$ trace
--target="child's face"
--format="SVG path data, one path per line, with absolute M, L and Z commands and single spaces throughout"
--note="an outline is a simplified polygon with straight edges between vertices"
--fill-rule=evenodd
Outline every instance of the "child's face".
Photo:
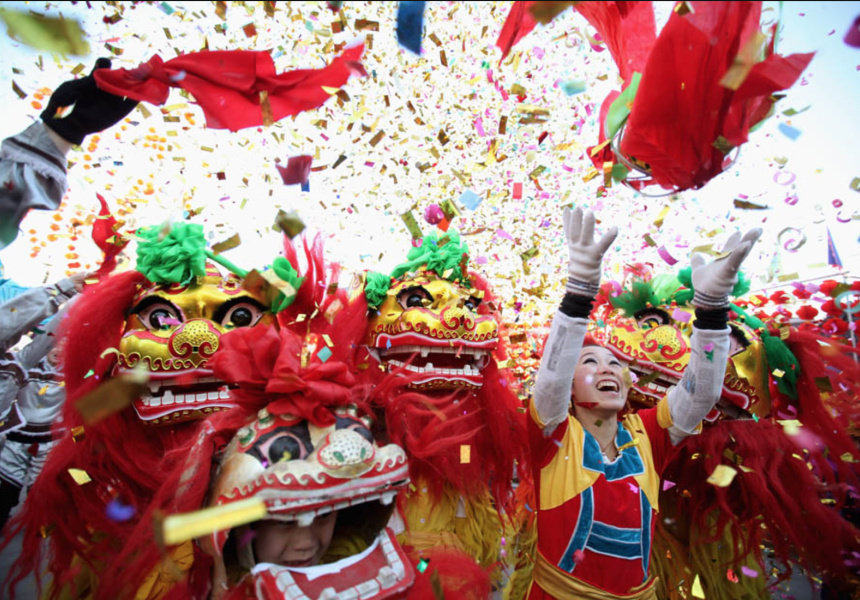
M 262 521 L 255 526 L 254 550 L 257 563 L 267 562 L 290 567 L 308 567 L 317 565 L 327 551 L 332 539 L 337 513 L 333 512 L 317 517 L 309 527 L 300 527 L 294 522 L 285 522 L 273 520 Z

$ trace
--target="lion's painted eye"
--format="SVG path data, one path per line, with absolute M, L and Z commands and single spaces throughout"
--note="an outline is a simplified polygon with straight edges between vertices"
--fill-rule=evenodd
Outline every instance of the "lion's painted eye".
M 652 308 L 646 308 L 636 312 L 634 316 L 641 329 L 653 329 L 670 323 L 671 319 L 668 313 L 660 309 Z
M 258 322 L 264 313 L 258 306 L 249 302 L 245 302 L 233 306 L 228 310 L 222 320 L 222 326 L 236 328 L 253 326 Z
M 256 300 L 246 296 L 231 299 L 219 306 L 212 318 L 212 320 L 228 329 L 253 326 L 257 324 L 266 312 L 266 308 Z
M 475 312 L 482 301 L 478 297 L 471 296 L 463 305 L 471 311 Z
M 142 324 L 149 330 L 166 330 L 176 326 L 182 323 L 184 319 L 180 310 L 170 302 L 155 297 L 151 297 L 130 311 L 137 314 Z
M 742 352 L 751 345 L 749 340 L 743 331 L 734 325 L 730 324 L 731 332 L 729 339 L 729 356 L 733 356 Z
M 413 287 L 404 290 L 399 293 L 397 298 L 402 308 L 406 309 L 424 306 L 425 301 L 432 301 L 432 297 L 429 292 L 422 287 Z

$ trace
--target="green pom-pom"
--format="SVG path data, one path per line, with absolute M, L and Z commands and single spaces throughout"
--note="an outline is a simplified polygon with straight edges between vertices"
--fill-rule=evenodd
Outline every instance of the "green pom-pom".
M 461 265 L 464 256 L 468 255 L 468 245 L 460 239 L 459 232 L 452 228 L 442 237 L 448 239 L 443 245 L 439 245 L 440 239 L 436 232 L 432 232 L 423 238 L 421 247 L 411 249 L 407 256 L 407 261 L 395 267 L 390 276 L 395 279 L 408 272 L 416 270 L 419 266 L 424 266 L 438 275 L 452 281 L 465 279 L 465 275 L 462 271 Z
M 679 271 L 677 276 L 678 280 L 682 285 L 690 290 L 694 290 L 691 277 L 692 267 L 688 266 Z
M 631 285 L 631 290 L 611 299 L 610 302 L 614 308 L 620 309 L 628 317 L 633 317 L 638 311 L 648 307 L 658 307 L 675 301 L 680 285 L 678 281 L 673 275 L 663 274 L 646 281 L 642 280 L 634 280 Z
M 785 343 L 777 336 L 768 335 L 762 336 L 769 369 L 772 373 L 777 368 L 784 374 L 775 378 L 779 391 L 792 399 L 797 399 L 797 380 L 801 370 L 798 360 Z
M 732 291 L 732 297 L 739 297 L 744 295 L 749 292 L 751 287 L 751 283 L 749 279 L 742 270 L 738 274 L 738 282 L 734 287 Z
M 278 257 L 273 262 L 272 269 L 277 277 L 289 285 L 293 291 L 281 289 L 272 304 L 271 311 L 277 313 L 289 307 L 295 300 L 304 278 L 299 277 L 297 272 L 286 258 L 282 257 Z
M 167 226 L 142 228 L 137 231 L 138 243 L 136 269 L 151 281 L 160 284 L 176 283 L 185 285 L 197 277 L 205 276 L 206 270 L 205 240 L 202 225 L 187 223 L 175 223 Z
M 372 308 L 378 308 L 384 301 L 391 284 L 391 277 L 382 273 L 370 271 L 366 273 L 365 284 L 365 289 L 364 291 L 368 306 Z

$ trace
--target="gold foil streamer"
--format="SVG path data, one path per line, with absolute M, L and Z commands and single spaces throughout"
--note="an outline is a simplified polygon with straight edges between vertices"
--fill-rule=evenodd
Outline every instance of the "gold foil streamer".
M 168 516 L 164 520 L 161 528 L 164 545 L 173 545 L 211 534 L 217 531 L 227 530 L 265 518 L 268 514 L 265 503 L 261 498 L 250 498 L 189 513 Z

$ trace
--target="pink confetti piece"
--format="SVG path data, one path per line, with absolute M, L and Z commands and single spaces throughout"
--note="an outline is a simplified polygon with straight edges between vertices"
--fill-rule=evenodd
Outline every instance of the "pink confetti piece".
M 485 136 L 485 132 L 483 126 L 482 119 L 483 118 L 479 117 L 474 121 L 475 128 L 479 136 L 483 137 Z
M 679 321 L 686 323 L 689 323 L 691 319 L 691 314 L 680 309 L 676 308 L 673 312 L 672 317 L 674 320 Z M 710 345 L 713 346 L 713 344 Z
M 661 246 L 658 250 L 658 254 L 668 265 L 673 266 L 679 261 L 672 256 L 665 247 L 666 246 Z
M 789 185 L 795 181 L 796 175 L 793 173 L 785 171 L 779 171 L 774 174 L 773 181 L 780 185 Z
M 746 576 L 752 578 L 757 578 L 759 574 L 757 571 L 744 565 L 741 568 L 742 573 Z
M 677 484 L 673 482 L 668 480 L 664 480 L 663 483 L 663 491 L 666 491 L 676 486 Z

